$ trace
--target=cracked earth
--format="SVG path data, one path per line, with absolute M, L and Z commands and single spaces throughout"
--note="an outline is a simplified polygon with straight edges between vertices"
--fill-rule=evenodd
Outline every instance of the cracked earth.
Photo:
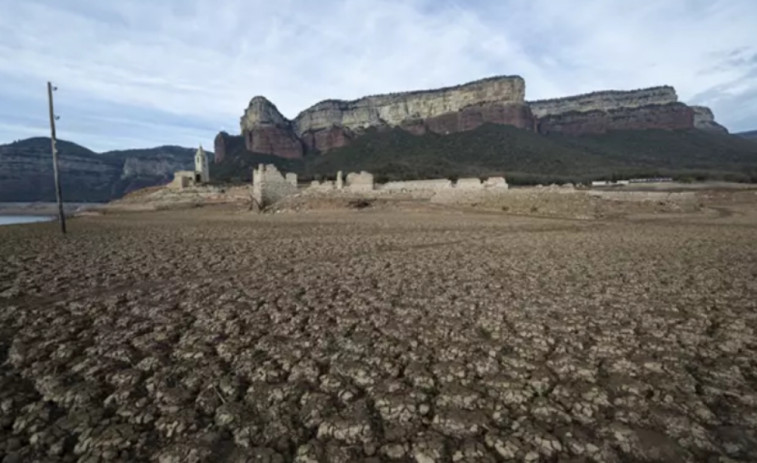
M 75 219 L 65 240 L 57 236 L 55 224 L 0 228 L 0 461 L 321 462 L 382 461 L 422 462 L 579 461 L 627 462 L 642 461 L 757 461 L 757 221 L 748 216 L 645 220 L 574 221 L 459 212 L 340 212 L 298 215 L 253 216 L 208 209 Z

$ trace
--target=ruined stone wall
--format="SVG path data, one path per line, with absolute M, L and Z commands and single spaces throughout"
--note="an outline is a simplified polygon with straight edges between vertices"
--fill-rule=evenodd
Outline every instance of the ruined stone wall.
M 195 171 L 177 171 L 174 173 L 174 177 L 171 183 L 167 186 L 172 189 L 178 189 L 178 190 L 190 187 L 195 185 Z
M 504 177 L 489 177 L 484 183 L 484 187 L 489 188 L 495 188 L 508 189 L 509 187 Z
M 448 179 L 434 179 L 430 180 L 395 181 L 391 182 L 388 182 L 379 186 L 379 189 L 387 191 L 394 191 L 405 190 L 409 191 L 430 190 L 434 190 L 434 191 L 452 188 L 452 181 Z
M 297 193 L 296 178 L 296 174 L 287 174 L 286 179 L 273 164 L 266 165 L 260 164 L 257 168 L 253 170 L 253 197 L 259 205 L 265 207 L 289 195 Z
M 345 183 L 347 187 L 352 191 L 372 191 L 374 188 L 374 178 L 373 174 L 363 171 L 359 173 L 349 173 L 346 177 Z
M 460 189 L 482 189 L 483 187 L 482 181 L 478 178 L 459 178 L 455 184 L 455 188 Z

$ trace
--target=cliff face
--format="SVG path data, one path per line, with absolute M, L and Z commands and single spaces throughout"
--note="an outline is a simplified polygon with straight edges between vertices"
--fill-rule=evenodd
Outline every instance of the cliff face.
M 680 129 L 693 128 L 694 110 L 678 101 L 674 87 L 662 86 L 630 91 L 603 91 L 563 98 L 529 102 L 531 110 L 538 119 L 537 131 L 543 134 L 556 132 L 574 135 L 605 133 L 609 130 Z
M 295 129 L 298 134 L 326 129 L 336 125 L 353 130 L 383 125 L 397 126 L 408 120 L 433 118 L 446 114 L 460 111 L 468 106 L 492 104 L 501 105 L 523 105 L 525 98 L 525 81 L 520 77 L 498 77 L 473 82 L 456 87 L 443 88 L 437 90 L 409 92 L 365 97 L 354 101 L 328 100 L 317 104 L 299 114 L 294 121 Z
M 691 107 L 694 112 L 694 127 L 701 130 L 716 133 L 728 134 L 728 130 L 723 126 L 715 122 L 713 113 L 709 108 L 701 106 L 693 106 Z
M 661 105 L 650 105 L 631 108 L 618 107 L 607 110 L 577 111 L 547 116 L 538 119 L 538 132 L 542 134 L 555 133 L 564 133 L 569 135 L 600 134 L 610 130 L 685 129 L 693 127 L 694 114 L 691 108 L 681 103 L 670 103 Z
M 241 119 L 241 130 L 250 151 L 276 155 L 289 158 L 300 158 L 307 151 L 324 152 L 347 144 L 364 130 L 370 127 L 388 127 L 403 126 L 416 133 L 434 132 L 446 133 L 472 129 L 486 122 L 508 124 L 523 128 L 532 128 L 535 123 L 525 102 L 525 83 L 521 77 L 502 76 L 481 80 L 458 86 L 426 91 L 420 91 L 371 96 L 352 101 L 328 100 L 318 103 L 302 112 L 292 121 L 285 119 L 271 102 L 262 97 L 253 98 Z
M 293 130 L 291 122 L 285 118 L 271 102 L 262 96 L 256 96 L 251 100 L 247 109 L 241 119 L 240 125 L 247 149 L 253 152 L 274 154 L 287 158 L 301 158 L 304 152 L 302 143 Z
M 627 109 L 653 105 L 664 105 L 678 101 L 675 89 L 669 86 L 662 86 L 630 91 L 603 91 L 554 99 L 531 101 L 529 105 L 535 117 L 540 118 L 573 112 L 609 111 L 615 109 L 627 108 Z
M 603 133 L 612 130 L 672 129 L 698 128 L 703 130 L 723 132 L 724 128 L 715 122 L 710 109 L 679 104 L 674 87 L 662 86 L 630 91 L 604 91 L 562 98 L 525 102 L 525 81 L 519 76 L 503 76 L 485 79 L 458 86 L 432 90 L 370 96 L 351 101 L 325 100 L 303 111 L 292 121 L 285 118 L 272 103 L 262 97 L 253 98 L 241 119 L 241 131 L 248 151 L 295 159 L 314 152 L 322 153 L 347 145 L 362 135 L 367 128 L 381 128 L 399 127 L 413 134 L 435 133 L 446 134 L 472 130 L 486 123 L 508 125 L 541 133 L 559 132 L 574 135 Z M 216 152 L 223 158 L 224 146 L 216 146 Z

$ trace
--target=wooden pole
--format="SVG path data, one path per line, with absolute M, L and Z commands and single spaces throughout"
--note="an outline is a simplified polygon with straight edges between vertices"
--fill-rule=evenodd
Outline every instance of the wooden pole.
M 52 97 L 53 88 L 51 83 L 47 82 L 48 97 L 49 103 L 49 112 L 51 132 L 51 146 L 53 162 L 55 189 L 58 208 L 58 216 L 62 234 L 66 235 L 66 229 L 65 216 L 63 208 L 62 195 L 60 184 L 56 141 L 55 118 L 53 104 L 53 95 Z

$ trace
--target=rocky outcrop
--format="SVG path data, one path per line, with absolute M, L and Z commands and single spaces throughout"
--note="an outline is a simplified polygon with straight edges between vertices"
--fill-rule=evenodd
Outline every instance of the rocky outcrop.
M 531 111 L 537 118 L 536 130 L 540 133 L 545 134 L 558 132 L 573 135 L 604 133 L 610 130 L 679 129 L 693 128 L 694 110 L 678 101 L 674 87 L 662 86 L 630 91 L 603 91 L 563 98 L 530 102 Z
M 517 76 L 502 76 L 481 80 L 458 86 L 433 90 L 408 92 L 365 97 L 354 101 L 328 100 L 318 103 L 302 112 L 292 121 L 288 121 L 269 101 L 262 97 L 253 97 L 241 120 L 241 130 L 250 151 L 292 158 L 302 157 L 303 147 L 310 152 L 324 152 L 347 144 L 367 128 L 403 127 L 414 133 L 447 133 L 473 129 L 487 122 L 513 125 L 517 127 L 533 129 L 534 121 L 525 102 L 525 84 L 522 78 Z
M 214 163 L 219 164 L 223 162 L 226 157 L 227 149 L 227 143 L 226 141 L 230 135 L 226 132 L 221 131 L 217 134 L 214 140 Z
M 355 137 L 355 133 L 347 127 L 332 126 L 328 128 L 316 131 L 307 131 L 301 135 L 302 141 L 309 151 L 324 152 L 347 145 Z
M 528 103 L 535 117 L 540 118 L 574 112 L 608 111 L 623 108 L 627 109 L 653 105 L 659 106 L 678 102 L 677 96 L 674 88 L 669 86 L 659 86 L 650 88 L 628 91 L 602 91 L 561 98 L 532 101 Z
M 304 152 L 302 143 L 293 130 L 291 122 L 284 117 L 272 103 L 262 96 L 256 96 L 251 101 L 240 122 L 241 129 L 248 151 L 260 153 L 274 154 L 281 157 L 294 159 L 303 157 Z
M 248 151 L 297 159 L 308 153 L 322 153 L 346 145 L 370 128 L 380 129 L 398 127 L 417 135 L 430 132 L 444 134 L 471 130 L 487 123 L 507 125 L 544 134 L 557 132 L 573 135 L 600 133 L 612 130 L 675 129 L 697 128 L 710 131 L 726 132 L 725 128 L 716 123 L 709 108 L 691 107 L 679 102 L 674 87 L 662 86 L 630 91 L 603 91 L 562 98 L 525 102 L 525 81 L 519 76 L 501 76 L 481 80 L 454 87 L 365 97 L 353 101 L 331 100 L 322 101 L 303 111 L 292 121 L 288 120 L 264 97 L 254 97 L 241 119 L 241 129 Z M 216 146 L 216 151 L 223 160 L 224 146 Z
M 628 108 L 618 107 L 606 110 L 575 111 L 541 117 L 538 121 L 538 132 L 543 134 L 556 133 L 562 133 L 570 135 L 599 134 L 612 130 L 681 129 L 691 128 L 693 124 L 694 114 L 691 108 L 681 103 L 670 103 L 661 105 L 651 105 Z
M 525 98 L 525 81 L 519 76 L 503 76 L 481 80 L 458 86 L 431 90 L 399 93 L 366 97 L 352 101 L 328 100 L 317 104 L 300 113 L 294 121 L 295 129 L 298 134 L 326 129 L 336 125 L 354 130 L 383 125 L 398 126 L 408 120 L 433 118 L 450 113 L 458 112 L 469 106 L 490 104 L 505 105 L 523 105 Z
M 709 108 L 701 106 L 691 106 L 691 108 L 694 112 L 694 118 L 693 122 L 695 128 L 706 131 L 716 133 L 728 134 L 728 130 L 723 126 L 715 122 L 713 113 Z

